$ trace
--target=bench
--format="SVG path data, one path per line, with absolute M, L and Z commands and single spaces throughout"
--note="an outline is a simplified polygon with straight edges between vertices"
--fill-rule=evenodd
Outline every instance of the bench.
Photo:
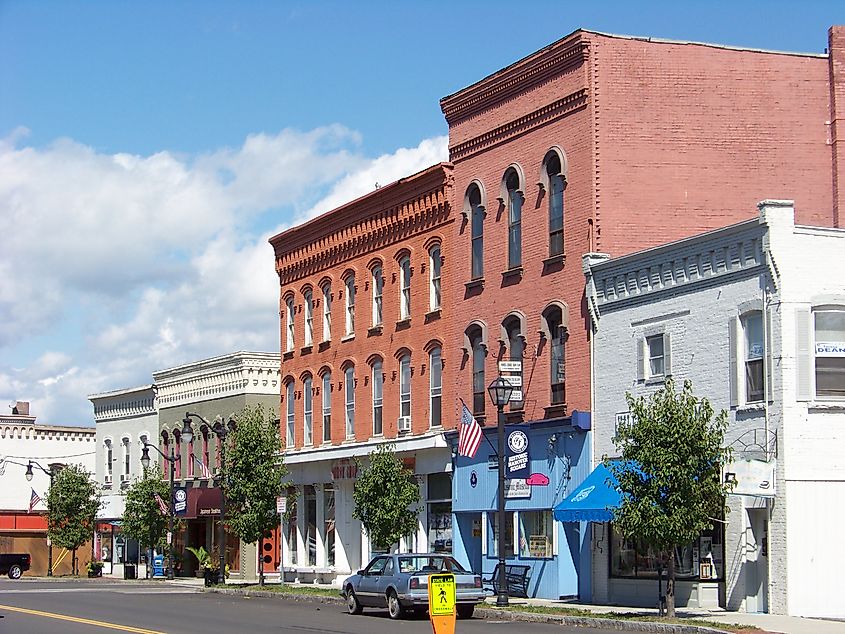
M 505 568 L 508 596 L 528 598 L 528 587 L 530 579 L 530 566 L 526 565 L 516 565 L 506 564 Z M 484 584 L 492 586 L 492 590 L 493 594 L 498 594 L 500 573 L 500 563 L 495 566 L 492 576 L 482 580 Z

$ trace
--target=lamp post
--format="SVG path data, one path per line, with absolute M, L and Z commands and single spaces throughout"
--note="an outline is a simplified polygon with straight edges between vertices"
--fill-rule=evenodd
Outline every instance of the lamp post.
M 174 580 L 173 553 L 174 529 L 175 517 L 174 494 L 174 473 L 176 461 L 181 459 L 181 450 L 179 456 L 175 455 L 175 449 L 173 441 L 170 444 L 170 456 L 166 455 L 154 445 L 144 441 L 141 460 L 141 463 L 144 469 L 148 469 L 150 465 L 149 448 L 153 448 L 161 457 L 169 463 L 169 484 L 170 492 L 168 526 L 168 565 L 167 580 Z M 193 432 L 189 424 L 183 426 L 179 440 L 184 439 L 188 444 L 192 440 Z
M 504 407 L 510 400 L 513 388 L 508 381 L 499 376 L 490 383 L 487 389 L 493 404 L 497 407 L 498 471 L 498 506 L 497 510 L 498 520 L 497 548 L 499 563 L 499 573 L 498 590 L 496 606 L 507 606 L 509 602 L 505 564 L 504 539 L 506 522 L 505 517 L 505 474 L 504 453 L 505 449 L 504 426 L 505 420 Z
M 31 482 L 33 478 L 33 467 L 36 467 L 49 476 L 50 480 L 50 488 L 51 490 L 53 485 L 54 471 L 52 468 L 48 470 L 35 461 L 29 460 L 26 468 L 26 472 L 25 476 L 27 481 Z M 48 565 L 47 576 L 51 577 L 53 572 L 52 541 L 48 534 L 47 538 L 48 544 Z
M 225 585 L 225 557 L 226 553 L 225 538 L 225 528 L 226 496 L 224 484 L 225 480 L 225 454 L 226 438 L 229 432 L 234 429 L 235 422 L 231 417 L 227 423 L 223 422 L 222 417 L 218 416 L 213 424 L 209 423 L 202 415 L 187 412 L 183 421 L 183 428 L 189 427 L 191 417 L 199 419 L 217 435 L 220 460 L 219 485 L 221 493 L 221 513 L 218 525 L 219 569 L 219 583 Z

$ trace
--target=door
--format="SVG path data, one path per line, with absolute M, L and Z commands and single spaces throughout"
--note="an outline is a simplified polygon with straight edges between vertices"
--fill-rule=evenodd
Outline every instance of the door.
M 265 574 L 278 572 L 280 568 L 280 542 L 281 538 L 280 533 L 280 529 L 277 527 L 272 530 L 265 533 L 262 547 L 263 551 L 261 555 L 263 570 Z
M 768 613 L 768 509 L 747 509 L 748 523 L 745 532 L 745 561 L 744 565 L 746 584 L 746 611 L 752 613 Z

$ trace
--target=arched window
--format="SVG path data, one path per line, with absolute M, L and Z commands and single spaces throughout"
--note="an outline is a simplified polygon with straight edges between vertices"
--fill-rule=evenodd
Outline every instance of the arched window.
M 523 330 L 522 321 L 518 315 L 510 315 L 503 323 L 503 327 L 506 337 L 510 360 L 523 362 L 525 346 L 525 338 Z M 519 401 L 511 400 L 510 404 L 511 410 L 521 410 L 523 407 L 523 401 Z
M 372 363 L 373 417 L 373 436 L 381 436 L 383 433 L 383 363 L 381 359 L 377 359 Z
M 544 328 L 544 334 L 549 337 L 550 367 L 551 405 L 557 405 L 565 403 L 565 344 L 567 336 L 567 327 L 564 313 L 560 306 L 553 304 L 543 312 Z
M 322 415 L 323 437 L 323 443 L 331 443 L 331 372 L 326 371 L 322 377 Z
M 128 482 L 130 474 L 131 454 L 130 447 L 130 440 L 127 436 L 122 438 L 123 452 L 123 472 L 121 480 L 124 482 Z
M 482 203 L 480 190 L 477 185 L 472 185 L 468 193 L 468 199 L 470 208 L 471 234 L 471 275 L 473 280 L 480 279 L 484 277 L 483 262 L 483 252 L 484 210 Z
M 483 340 L 483 334 L 480 326 L 474 325 L 467 332 L 467 336 L 469 341 L 472 363 L 473 410 L 473 414 L 477 416 L 483 416 L 485 412 L 486 400 L 485 362 L 486 354 L 486 346 Z
M 372 269 L 372 297 L 373 301 L 372 308 L 372 326 L 380 326 L 383 322 L 383 286 L 384 282 L 382 268 L 379 264 Z
M 429 256 L 430 305 L 429 310 L 434 311 L 439 310 L 441 306 L 441 269 L 442 265 L 441 248 L 439 244 L 430 247 Z
M 344 281 L 346 290 L 345 299 L 345 314 L 346 318 L 345 323 L 345 336 L 353 335 L 355 326 L 354 320 L 355 314 L 355 275 L 350 273 Z
M 295 417 L 294 386 L 294 382 L 290 381 L 286 386 L 286 447 L 291 448 L 295 446 Z
M 304 344 L 306 347 L 313 345 L 313 293 L 311 289 L 307 289 L 304 293 L 305 315 L 305 325 Z
M 410 354 L 404 354 L 400 359 L 400 416 L 410 422 L 411 414 L 411 359 Z
M 286 299 L 286 323 L 287 327 L 286 344 L 286 351 L 289 352 L 293 350 L 295 345 L 294 332 L 294 317 L 295 309 L 293 296 Z
M 355 438 L 355 399 L 354 384 L 355 380 L 354 373 L 354 366 L 348 366 L 345 371 L 344 385 L 345 391 L 345 426 L 346 438 Z
M 523 199 L 519 175 L 515 168 L 509 168 L 505 174 L 504 180 L 507 197 L 506 203 L 508 208 L 508 268 L 513 269 L 522 266 L 521 249 L 521 222 Z
M 562 171 L 561 159 L 556 151 L 550 151 L 547 155 L 545 161 L 545 173 L 548 183 L 549 207 L 549 257 L 555 257 L 564 253 L 564 234 L 563 230 L 564 210 L 564 195 L 565 181 Z
M 303 406 L 304 422 L 303 445 L 312 445 L 313 441 L 313 402 L 312 379 L 309 375 L 303 382 Z
M 411 265 L 410 256 L 406 255 L 399 259 L 400 273 L 400 320 L 405 320 L 410 318 L 411 312 Z
M 173 439 L 175 451 L 175 456 L 176 460 L 174 464 L 175 466 L 175 479 L 179 480 L 182 478 L 181 441 L 181 434 L 179 430 L 173 430 Z
M 321 287 L 323 298 L 323 318 L 322 322 L 323 328 L 322 341 L 331 341 L 331 283 L 326 283 Z
M 430 393 L 430 405 L 429 407 L 430 427 L 440 427 L 442 424 L 441 413 L 442 385 L 442 355 L 441 348 L 438 346 L 431 349 L 429 353 L 429 371 Z

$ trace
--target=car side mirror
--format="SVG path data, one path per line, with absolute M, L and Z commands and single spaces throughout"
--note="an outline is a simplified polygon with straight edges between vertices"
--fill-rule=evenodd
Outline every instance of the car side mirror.
M 365 573 L 364 569 L 359 569 L 356 574 L 358 575 L 362 575 L 362 577 Z

